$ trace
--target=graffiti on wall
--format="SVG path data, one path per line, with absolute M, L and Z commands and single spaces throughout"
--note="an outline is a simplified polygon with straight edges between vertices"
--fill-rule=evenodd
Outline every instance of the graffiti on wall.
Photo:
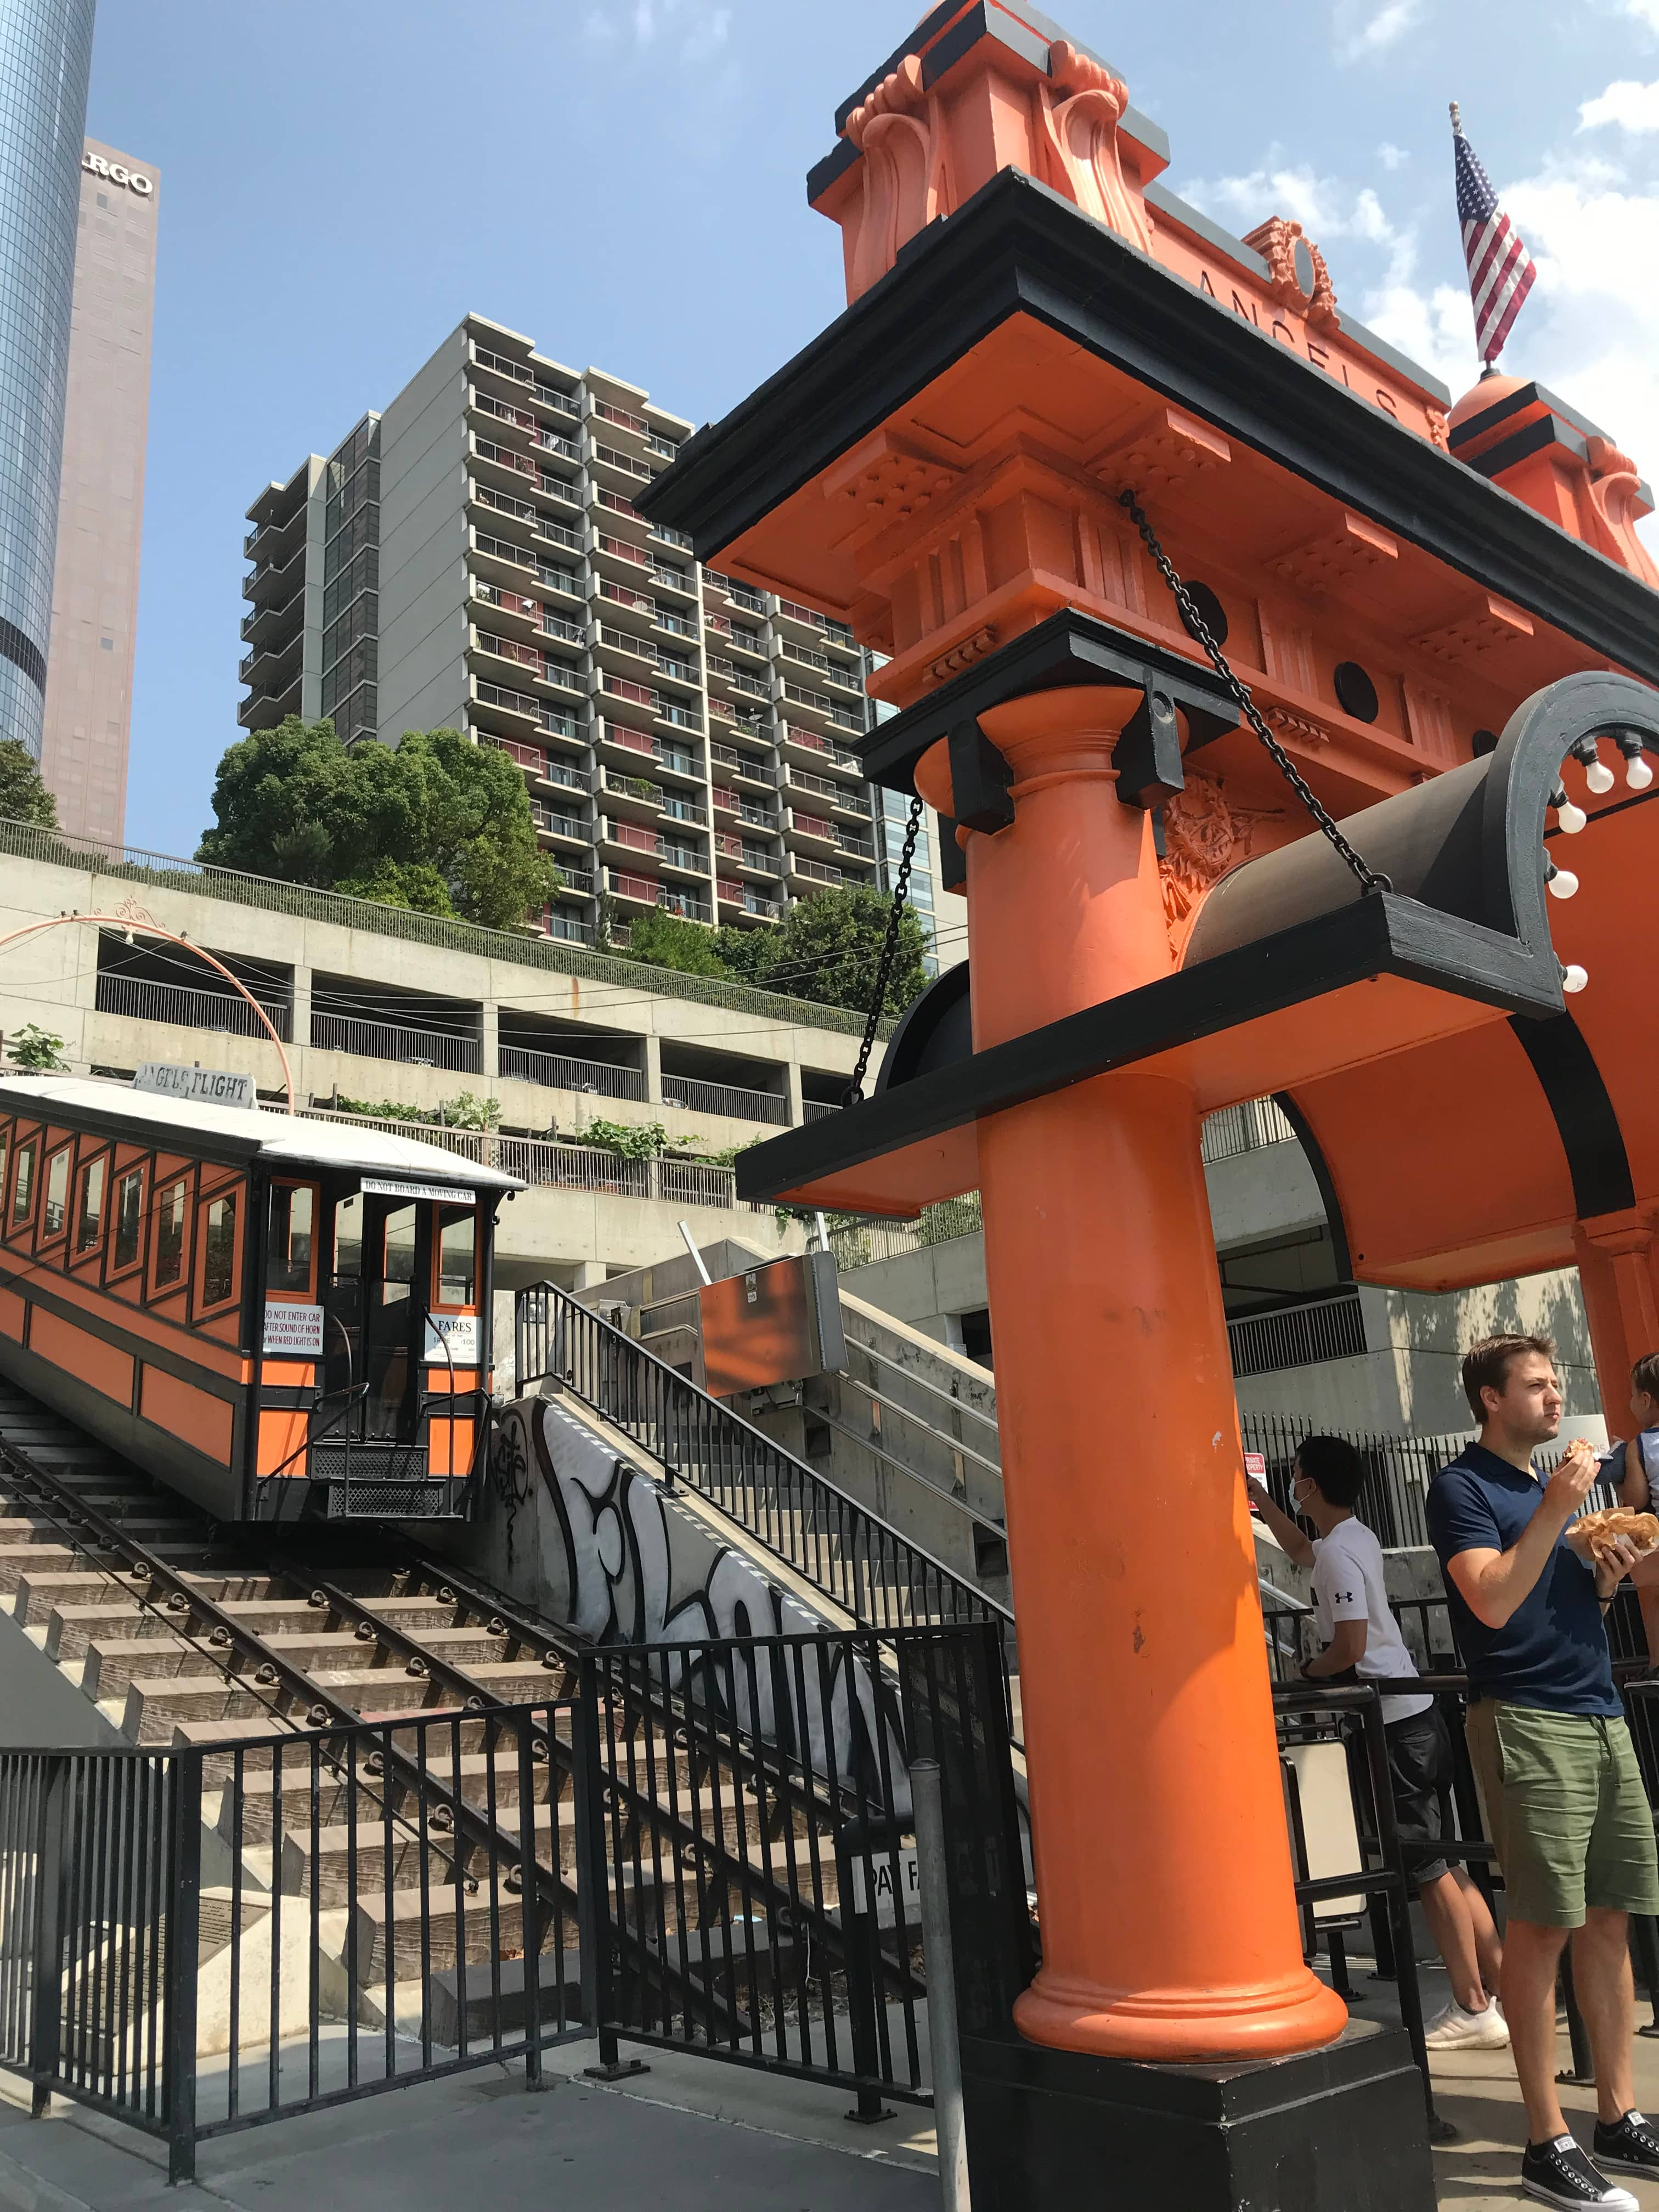
M 775 1583 L 747 1553 L 721 1542 L 706 1522 L 684 1510 L 660 1483 L 631 1464 L 554 1400 L 521 1399 L 504 1413 L 495 1451 L 517 1472 L 514 1490 L 538 1480 L 556 1515 L 567 1573 L 566 1619 L 573 1631 L 597 1643 L 705 1645 L 725 1639 L 809 1635 L 823 1628 L 824 1620 Z M 872 1779 L 883 1759 L 908 1811 L 893 1692 L 836 1646 L 822 1661 L 710 1665 L 699 1650 L 670 1684 L 698 1699 L 728 1706 L 737 1723 L 795 1752 L 818 1774 Z

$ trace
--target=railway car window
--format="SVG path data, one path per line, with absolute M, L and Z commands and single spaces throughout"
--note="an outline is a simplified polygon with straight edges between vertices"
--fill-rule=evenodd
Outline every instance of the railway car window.
M 8 1127 L 0 1130 L 0 1194 L 4 1190 L 10 1140 L 10 1130 Z
M 84 1169 L 82 1178 L 74 1247 L 78 1255 L 97 1248 L 102 1235 L 107 1163 L 104 1158 L 94 1159 Z
M 158 1195 L 155 1240 L 155 1280 L 157 1290 L 179 1283 L 183 1276 L 185 1223 L 188 1201 L 186 1179 L 180 1178 L 163 1188 Z
M 131 1170 L 121 1177 L 117 1188 L 113 1255 L 113 1267 L 118 1270 L 135 1264 L 139 1254 L 145 1170 L 141 1167 Z
M 415 1275 L 416 1211 L 412 1205 L 390 1212 L 386 1218 L 382 1301 L 386 1305 L 410 1297 Z
M 447 1307 L 470 1307 L 474 1304 L 475 1281 L 476 1212 L 473 1208 L 443 1208 L 439 1212 L 438 1304 Z
M 66 1224 L 71 1148 L 65 1145 L 52 1154 L 47 1161 L 42 1233 L 45 1239 L 50 1240 L 63 1233 Z
M 310 1296 L 312 1289 L 312 1261 L 316 1194 L 312 1186 L 276 1185 L 272 1190 L 266 1285 L 268 1291 Z
M 19 1147 L 16 1161 L 11 1212 L 11 1224 L 15 1227 L 25 1223 L 32 1213 L 34 1198 L 34 1176 L 38 1150 L 37 1140 L 32 1139 Z
M 363 1202 L 361 1194 L 355 1194 L 336 1203 L 334 1220 L 335 1250 L 333 1272 L 337 1277 L 357 1277 L 361 1272 L 363 1232 L 362 1218 Z
M 222 1304 L 234 1295 L 236 1288 L 234 1263 L 236 1240 L 237 1199 L 235 1193 L 222 1193 L 207 1202 L 203 1267 L 203 1304 L 209 1307 Z

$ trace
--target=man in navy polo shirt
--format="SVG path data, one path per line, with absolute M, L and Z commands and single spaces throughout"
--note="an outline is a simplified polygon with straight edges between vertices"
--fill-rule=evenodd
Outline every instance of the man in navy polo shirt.
M 1468 1742 L 1506 1887 L 1507 1923 L 1500 1990 L 1528 2123 L 1521 2179 L 1525 2193 L 1550 2204 L 1638 2212 L 1635 2198 L 1605 2179 L 1597 2165 L 1659 2178 L 1659 2134 L 1634 2107 L 1631 2057 L 1634 2014 L 1626 1916 L 1659 1911 L 1654 1823 L 1613 1678 L 1603 1611 L 1637 1555 L 1623 1545 L 1614 1563 L 1597 1565 L 1572 1527 L 1598 1471 L 1592 1450 L 1575 1443 L 1547 1482 L 1532 1470 L 1532 1453 L 1558 1435 L 1563 1407 L 1549 1338 L 1504 1334 L 1478 1343 L 1462 1361 L 1462 1385 L 1481 1434 L 1430 1486 L 1427 1528 L 1442 1566 L 1454 1629 L 1470 1676 Z M 1594 2163 L 1568 2132 L 1556 2092 L 1556 1986 L 1560 1955 L 1571 1935 L 1576 1988 L 1595 2055 L 1598 2100 Z

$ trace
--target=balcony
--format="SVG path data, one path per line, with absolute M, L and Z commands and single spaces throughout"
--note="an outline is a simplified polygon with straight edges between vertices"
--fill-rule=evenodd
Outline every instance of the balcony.
M 305 554 L 303 546 L 283 564 L 266 563 L 258 567 L 242 580 L 242 596 L 258 609 L 286 604 L 293 599 L 297 589 L 302 588 L 305 578 Z
M 647 465 L 631 455 L 596 441 L 592 447 L 592 459 L 595 465 L 612 471 L 628 479 L 649 483 L 653 473 Z
M 650 567 L 651 581 L 659 587 L 673 590 L 695 599 L 696 585 L 690 573 L 654 562 Z
M 815 764 L 827 764 L 862 778 L 864 771 L 857 756 L 826 737 L 799 725 L 785 721 L 780 726 L 779 742 L 781 746 L 795 748 L 810 755 Z
M 688 553 L 695 551 L 694 541 L 689 535 L 662 524 L 654 522 L 650 525 L 652 537 L 661 542 Z
M 792 810 L 786 810 L 785 832 L 787 836 L 830 848 L 836 846 L 837 840 L 836 826 L 830 821 Z
M 258 606 L 241 619 L 240 634 L 244 641 L 252 645 L 267 644 L 280 638 L 291 621 L 297 625 L 302 619 L 304 586 L 302 580 L 297 589 L 283 602 Z
M 651 434 L 649 422 L 644 418 L 612 404 L 595 399 L 592 404 L 593 417 L 614 427 L 629 430 L 643 440 Z
M 525 479 L 533 487 L 539 486 L 541 472 L 536 462 L 529 455 L 501 447 L 490 441 L 475 436 L 472 442 L 472 457 L 487 466 L 502 469 L 516 478 Z
M 499 1070 L 501 1079 L 526 1081 L 545 1088 L 642 1102 L 647 1094 L 643 1070 L 502 1044 L 499 1054 Z
M 648 451 L 665 461 L 672 462 L 678 458 L 679 448 L 677 444 L 652 432 L 645 433 L 644 442 Z
M 526 593 L 509 589 L 481 577 L 471 579 L 471 595 L 476 601 L 495 611 L 498 616 L 522 621 L 533 629 L 539 628 L 544 611 L 542 602 Z
M 797 766 L 793 761 L 786 761 L 780 770 L 779 780 L 787 794 L 798 790 L 829 802 L 836 807 L 869 819 L 871 813 L 870 803 L 859 791 Z
M 541 517 L 538 521 L 535 534 L 539 542 L 564 550 L 579 554 L 584 550 L 585 540 L 580 530 Z
M 655 600 L 648 594 L 607 580 L 601 580 L 599 594 L 604 599 L 631 611 L 639 613 L 653 621 L 659 618 Z
M 836 823 L 832 830 L 836 846 L 842 853 L 859 861 L 872 866 L 877 856 L 873 841 L 860 836 Z
M 730 649 L 763 661 L 769 659 L 767 646 L 760 634 L 746 631 L 739 626 L 733 626 L 727 635 L 726 641 Z
M 497 422 L 534 436 L 540 429 L 539 419 L 529 410 L 514 406 L 475 386 L 469 388 L 467 403 L 469 410 Z
M 495 517 L 532 527 L 539 520 L 539 512 L 533 503 L 473 479 L 469 481 L 468 494 L 471 502 Z
M 600 487 L 595 492 L 596 503 L 608 514 L 644 526 L 644 519 L 633 506 L 630 501 L 621 493 Z
M 368 1020 L 313 1010 L 310 1042 L 315 1048 L 416 1066 L 425 1066 L 473 1074 L 482 1073 L 482 1046 L 477 1036 Z
M 702 806 L 678 792 L 665 793 L 663 802 L 663 817 L 666 822 L 679 823 L 699 828 L 707 828 L 708 820 L 708 813 Z
M 717 898 L 720 905 L 759 921 L 775 921 L 781 912 L 778 902 L 757 894 L 746 884 L 721 879 L 717 882 Z
M 576 647 L 584 647 L 586 642 L 586 631 L 583 625 L 562 617 L 544 612 L 538 625 L 539 634 Z
M 792 663 L 805 665 L 821 673 L 830 672 L 832 665 L 826 654 L 798 645 L 789 639 L 784 639 L 781 647 L 782 657 Z
M 643 547 L 605 532 L 596 534 L 594 548 L 596 554 L 606 560 L 621 562 L 635 570 L 642 571 L 650 568 L 649 557 Z M 659 580 L 653 571 L 653 581 Z
M 125 975 L 100 972 L 96 977 L 94 1006 L 97 1012 L 257 1039 L 268 1038 L 269 1033 L 246 1000 L 226 991 L 155 982 Z M 291 1041 L 291 1010 L 285 1002 L 260 999 L 258 1002 L 284 1043 Z
M 556 845 L 575 846 L 586 850 L 591 847 L 592 840 L 588 826 L 578 817 L 550 808 L 535 801 L 531 801 L 531 811 L 532 821 L 539 835 L 551 840 Z
M 662 1079 L 663 1103 L 696 1113 L 787 1127 L 788 1118 L 787 1100 L 780 1095 L 665 1073 Z
M 732 604 L 758 616 L 763 616 L 767 611 L 764 599 L 751 588 L 742 585 L 730 578 L 713 570 L 704 570 L 707 580 L 726 597 Z
M 536 441 L 538 450 L 550 453 L 575 466 L 580 466 L 581 456 L 580 446 L 574 441 L 543 428 L 538 430 Z
M 665 797 L 661 787 L 645 776 L 630 775 L 604 766 L 594 771 L 591 787 L 595 795 L 612 801 L 621 811 L 638 817 L 642 815 L 654 823 L 662 812 Z
M 625 860 L 635 855 L 660 859 L 665 842 L 657 832 L 637 823 L 601 816 L 598 827 L 598 841 L 600 849 L 609 854 L 612 848 Z
M 694 621 L 669 610 L 659 608 L 655 611 L 654 621 L 657 627 L 663 629 L 676 635 L 696 642 L 698 636 L 697 626 Z
M 568 865 L 562 855 L 559 864 L 560 881 L 556 896 L 587 899 L 595 894 L 597 878 L 592 871 Z
M 716 832 L 714 842 L 717 861 L 732 865 L 750 873 L 775 879 L 781 873 L 779 864 L 771 855 L 760 848 L 747 845 L 738 836 Z
M 792 852 L 787 856 L 786 866 L 787 874 L 813 887 L 839 887 L 848 880 L 840 868 L 824 864 Z
M 596 933 L 591 926 L 574 915 L 550 909 L 544 916 L 540 926 L 542 933 L 550 939 L 591 945 L 596 942 Z

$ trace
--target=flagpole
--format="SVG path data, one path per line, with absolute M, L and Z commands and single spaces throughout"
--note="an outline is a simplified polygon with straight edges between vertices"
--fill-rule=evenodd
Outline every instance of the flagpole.
M 1460 104 L 1455 100 L 1449 103 L 1449 112 L 1451 123 L 1455 136 L 1462 137 L 1462 130 Z

